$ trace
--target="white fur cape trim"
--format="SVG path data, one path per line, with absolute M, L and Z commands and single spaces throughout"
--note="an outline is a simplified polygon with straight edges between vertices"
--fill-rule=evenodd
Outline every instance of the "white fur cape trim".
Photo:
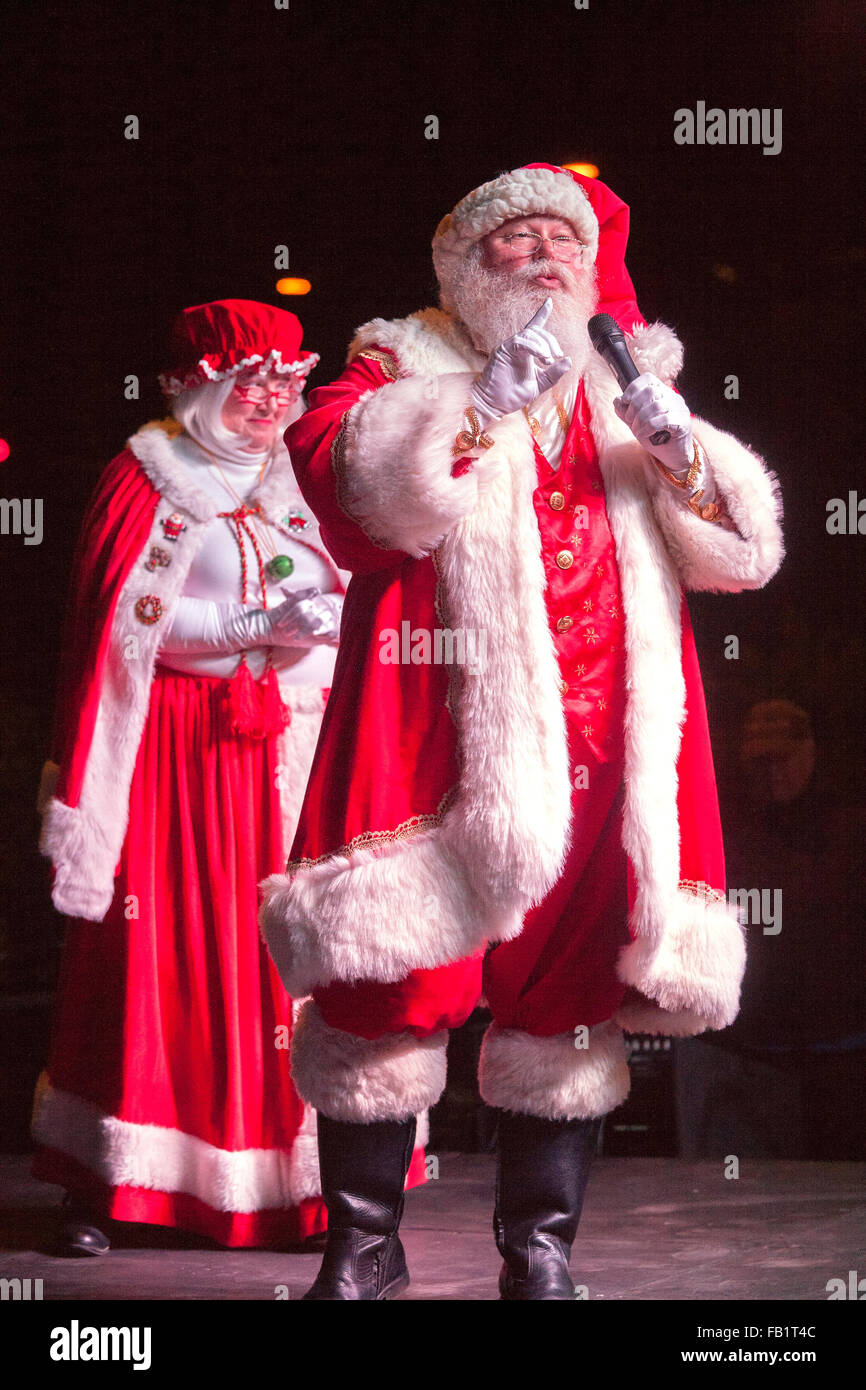
M 589 249 L 589 262 L 594 263 L 597 255 L 599 231 L 597 218 L 583 189 L 567 170 L 517 168 L 485 183 L 466 195 L 438 225 L 432 243 L 434 267 L 441 287 L 443 308 L 451 309 L 452 287 L 456 268 L 470 246 L 508 220 L 530 214 L 557 216 L 569 221 Z
M 43 1075 L 35 1099 L 32 1132 L 35 1142 L 67 1154 L 110 1186 L 127 1186 L 191 1195 L 217 1211 L 245 1213 L 296 1206 L 302 1199 L 321 1193 L 315 1129 L 300 1130 L 290 1151 L 277 1149 L 223 1150 L 192 1135 L 168 1127 L 124 1121 L 104 1114 L 97 1106 L 66 1091 L 54 1089 Z
M 306 1102 L 334 1120 L 355 1123 L 407 1118 L 426 1110 L 438 1100 L 445 1086 L 448 1031 L 443 1031 L 421 1040 L 408 1033 L 388 1034 L 372 1041 L 326 1025 L 315 1002 L 310 999 L 302 1008 L 292 1040 L 292 1077 L 297 1090 Z
M 148 541 L 130 571 L 118 598 L 93 736 L 78 804 L 73 808 L 51 795 L 44 804 L 40 849 L 56 866 L 51 900 L 59 912 L 93 921 L 103 920 L 114 896 L 114 877 L 128 824 L 128 793 L 146 715 L 163 626 L 180 594 L 206 527 L 222 507 L 193 484 L 174 453 L 171 439 L 159 428 L 145 427 L 129 440 L 129 446 L 160 496 Z M 275 459 L 263 483 L 249 499 L 260 503 L 267 518 L 288 535 L 292 534 L 282 523 L 289 504 L 299 495 L 286 451 Z M 151 593 L 160 599 L 164 618 L 149 626 L 135 617 L 136 600 Z M 161 522 L 175 511 L 181 515 L 186 529 L 167 547 Z M 171 564 L 151 572 L 143 567 L 153 543 L 170 552 Z M 290 769 L 295 762 L 291 726 L 284 734 L 280 760 Z M 311 699 L 309 688 L 299 688 L 296 699 L 305 708 Z M 307 773 L 306 750 L 298 753 Z M 300 741 L 304 749 L 309 740 L 309 729 Z M 285 837 L 291 842 L 287 812 Z M 283 695 L 291 706 L 294 698 Z
M 498 1108 L 553 1120 L 587 1119 L 607 1114 L 626 1099 L 631 1084 L 623 1032 L 611 1020 L 589 1029 L 589 1047 L 577 1048 L 575 1034 L 567 1033 L 546 1037 L 533 1036 L 520 1030 L 500 1028 L 495 1022 L 487 1030 L 483 1039 L 479 1067 L 479 1088 L 485 1103 Z
M 520 414 L 495 424 L 474 510 L 454 523 L 435 553 L 443 608 L 450 626 L 488 630 L 487 663 L 480 675 L 461 679 L 455 704 L 462 772 L 457 796 L 435 828 L 370 849 L 339 855 L 265 882 L 262 930 L 290 993 L 301 993 L 332 979 L 400 980 L 411 970 L 459 959 L 487 940 L 507 940 L 518 933 L 529 904 L 540 900 L 557 877 L 568 840 L 570 793 L 565 727 L 544 597 L 545 579 L 532 501 L 536 478 L 531 436 Z M 769 579 L 781 553 L 775 492 L 758 459 L 728 435 L 718 448 L 713 430 L 698 422 L 719 487 L 734 517 L 750 513 L 746 532 L 718 541 L 718 529 L 694 516 L 678 496 L 675 516 L 659 496 L 665 480 L 611 407 L 617 384 L 602 360 L 593 353 L 583 373 L 620 574 L 626 623 L 627 693 L 623 843 L 635 870 L 638 889 L 629 927 L 646 954 L 645 985 L 662 996 L 684 1031 L 701 1032 L 709 1019 L 728 1017 L 741 972 L 725 919 L 710 915 L 706 930 L 722 932 L 719 948 L 701 950 L 701 988 L 663 963 L 668 930 L 679 944 L 683 909 L 678 904 L 679 852 L 676 766 L 685 711 L 681 651 L 681 579 L 676 556 L 687 554 L 690 582 L 715 587 L 726 564 L 732 589 Z M 349 470 L 360 457 L 359 495 L 396 498 L 407 470 L 433 490 L 450 476 L 450 458 L 428 427 L 417 442 L 408 402 L 413 382 L 400 380 L 379 389 L 383 417 L 388 396 L 398 405 L 373 475 L 374 434 L 346 458 Z M 358 332 L 352 351 L 374 344 L 395 351 L 402 371 L 430 374 L 441 342 L 440 389 L 461 355 L 461 330 L 437 310 L 389 325 L 376 320 Z M 638 365 L 670 382 L 681 366 L 682 348 L 671 330 L 660 324 L 636 331 L 629 346 Z M 383 539 L 391 545 L 408 523 L 398 514 Z M 638 950 L 620 965 L 627 975 Z M 376 524 L 386 524 L 384 500 Z M 658 952 L 659 974 L 648 967 Z

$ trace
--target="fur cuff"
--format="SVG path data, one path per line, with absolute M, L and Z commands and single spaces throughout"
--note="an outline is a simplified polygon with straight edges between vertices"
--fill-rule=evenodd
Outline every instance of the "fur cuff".
M 71 807 L 52 796 L 44 810 L 39 844 L 40 852 L 54 862 L 55 873 L 51 894 L 57 912 L 95 922 L 103 921 L 114 897 L 117 853 L 106 844 L 98 826 L 77 807 Z
M 264 899 L 259 918 L 262 935 L 289 995 L 297 998 L 335 980 L 400 981 L 415 969 L 428 969 L 462 959 L 482 947 L 485 940 L 507 940 L 520 933 L 523 903 L 497 916 L 472 886 L 464 863 L 440 828 L 394 842 L 387 850 L 359 849 L 349 857 L 340 854 L 290 875 L 273 874 L 261 883 Z
M 686 589 L 733 592 L 763 587 L 779 569 L 784 553 L 780 521 L 782 509 L 777 479 L 756 455 L 730 435 L 697 418 L 693 421 L 694 435 L 705 452 L 718 494 L 723 498 L 737 532 L 698 519 L 684 503 L 683 495 L 659 479 L 653 500 L 654 510 Z
M 410 377 L 397 380 L 363 396 L 348 415 L 344 455 L 344 505 L 376 543 L 420 557 L 432 552 L 447 532 L 476 506 L 480 465 L 456 477 L 450 472 L 455 461 L 452 451 L 458 432 L 466 428 L 464 416 L 474 378 L 470 371 L 431 377 Z
M 428 1038 L 418 1039 L 409 1033 L 389 1034 L 371 1041 L 325 1024 L 314 1001 L 304 1004 L 293 1034 L 291 1056 L 293 1081 L 303 1100 L 334 1120 L 353 1123 L 369 1123 L 388 1119 L 401 1120 L 426 1110 L 438 1100 L 445 1086 L 448 1031 L 444 1030 Z
M 737 1015 L 746 954 L 744 934 L 735 910 L 722 901 L 708 901 L 682 889 L 678 891 L 673 922 L 668 926 L 657 945 L 640 937 L 622 949 L 617 966 L 618 977 L 671 1016 L 669 1026 L 639 1026 L 652 1021 L 652 1010 L 626 1001 L 616 1020 L 634 1031 L 662 1031 L 687 1036 L 708 1029 L 720 1030 L 730 1025 Z
M 494 1023 L 488 1028 L 483 1041 L 479 1066 L 479 1087 L 484 1101 L 494 1107 L 549 1119 L 588 1119 L 606 1114 L 624 1101 L 629 1093 L 630 1077 L 622 1031 L 611 1020 L 589 1029 L 589 1048 L 575 1047 L 576 1035 L 568 1033 L 547 1037 L 536 1037 L 517 1029 L 503 1029 Z

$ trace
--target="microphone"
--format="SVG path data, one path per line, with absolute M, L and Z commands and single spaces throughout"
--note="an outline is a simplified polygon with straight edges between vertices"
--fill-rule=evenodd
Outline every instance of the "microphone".
M 604 359 L 613 372 L 622 391 L 641 374 L 631 357 L 625 342 L 625 333 L 613 317 L 607 314 L 597 314 L 590 319 L 587 326 L 591 343 Z M 669 442 L 670 432 L 663 428 L 651 436 L 650 443 L 656 447 Z

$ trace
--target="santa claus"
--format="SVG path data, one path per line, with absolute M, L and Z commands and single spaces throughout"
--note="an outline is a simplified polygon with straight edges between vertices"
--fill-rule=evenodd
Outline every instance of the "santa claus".
M 257 881 L 286 861 L 333 671 L 345 579 L 323 547 L 315 520 L 298 492 L 281 433 L 303 410 L 302 387 L 318 356 L 301 348 L 301 325 L 293 314 L 264 304 L 227 299 L 186 309 L 175 323 L 169 368 L 160 379 L 173 415 L 142 428 L 106 468 L 88 508 L 75 560 L 52 755 L 43 773 L 41 848 L 53 860 L 52 902 L 69 917 L 51 1055 L 38 1091 L 33 1123 L 37 1175 L 68 1189 L 61 1248 L 72 1255 L 105 1252 L 109 1218 L 181 1227 L 231 1246 L 284 1246 L 323 1228 L 313 1112 L 301 1103 L 288 1072 L 292 1004 L 263 948 L 257 925 Z
M 262 928 L 288 990 L 310 994 L 293 1041 L 293 1074 L 300 1093 L 319 1110 L 319 1153 L 329 1217 L 328 1248 L 310 1299 L 385 1299 L 409 1282 L 398 1230 L 415 1114 L 434 1103 L 444 1086 L 447 1030 L 462 1023 L 483 991 L 494 1018 L 481 1050 L 481 1095 L 501 1111 L 495 1217 L 503 1299 L 572 1298 L 568 1263 L 601 1117 L 623 1101 L 630 1087 L 623 1029 L 686 1035 L 724 1027 L 735 1017 L 744 962 L 743 931 L 726 903 L 721 836 L 702 688 L 683 593 L 686 588 L 735 591 L 764 585 L 782 561 L 777 483 L 749 447 L 692 415 L 672 386 L 683 352 L 670 328 L 643 323 L 624 262 L 629 209 L 602 183 L 551 165 L 529 165 L 471 191 L 438 226 L 432 245 L 442 307 L 360 328 L 340 379 L 312 393 L 309 411 L 288 433 L 299 482 L 338 563 L 351 569 L 344 636 L 289 866 L 266 881 Z M 587 319 L 600 310 L 618 320 L 641 375 L 623 392 L 588 340 Z

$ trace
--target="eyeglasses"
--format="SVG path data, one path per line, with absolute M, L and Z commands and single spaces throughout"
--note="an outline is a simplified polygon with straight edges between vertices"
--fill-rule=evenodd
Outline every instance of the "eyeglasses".
M 541 248 L 542 244 L 546 242 L 551 248 L 554 259 L 563 261 L 579 257 L 587 249 L 584 243 L 577 238 L 562 234 L 551 237 L 544 237 L 537 232 L 517 232 L 497 239 L 499 245 L 514 257 L 526 257 L 536 254 Z
M 243 402 L 257 404 L 262 403 L 273 398 L 279 406 L 288 406 L 295 400 L 300 393 L 299 388 L 295 385 L 287 385 L 271 390 L 264 385 L 259 383 L 244 385 L 236 383 L 233 390 Z

